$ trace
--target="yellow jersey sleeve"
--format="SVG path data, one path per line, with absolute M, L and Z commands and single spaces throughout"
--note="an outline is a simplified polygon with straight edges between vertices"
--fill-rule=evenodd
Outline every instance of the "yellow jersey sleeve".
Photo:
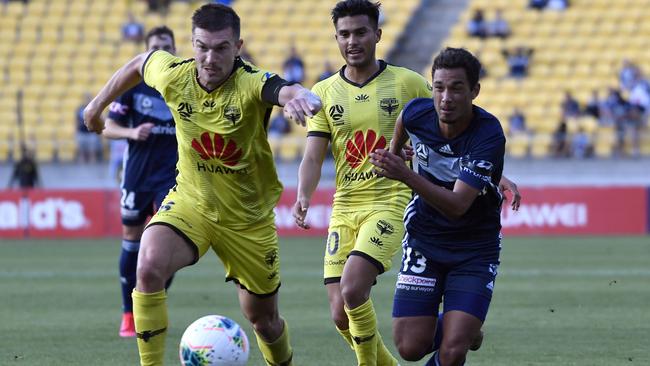
M 194 60 L 190 59 L 185 60 L 175 56 L 165 51 L 157 50 L 149 54 L 143 65 L 143 71 L 142 73 L 145 83 L 159 92 L 164 96 L 169 84 L 183 72 L 182 68 L 176 67 Z
M 308 134 L 322 135 L 323 133 L 331 135 L 331 129 L 326 115 L 328 107 L 330 101 L 326 99 L 325 93 L 323 91 L 323 86 L 320 82 L 312 88 L 312 92 L 320 97 L 322 101 L 323 106 L 319 112 L 311 118 L 307 119 L 307 126 Z M 333 106 L 329 108 L 336 108 L 336 106 Z
M 287 83 L 276 74 L 272 72 L 260 69 L 254 65 L 240 59 L 235 62 L 241 62 L 240 66 L 243 71 L 241 73 L 242 77 L 239 79 L 240 89 L 246 93 L 250 99 L 263 102 L 268 107 L 279 104 L 277 102 L 279 90 Z
M 411 91 L 411 99 L 420 98 L 432 98 L 432 87 L 430 83 L 423 77 L 419 73 L 411 72 L 406 75 L 404 82 L 405 81 L 407 88 L 407 90 Z

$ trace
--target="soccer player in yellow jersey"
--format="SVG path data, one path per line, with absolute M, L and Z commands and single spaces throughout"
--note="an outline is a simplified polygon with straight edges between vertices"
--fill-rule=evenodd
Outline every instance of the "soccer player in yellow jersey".
M 304 155 L 299 172 L 298 197 L 293 209 L 293 214 L 299 227 L 308 228 L 305 219 L 310 200 L 320 178 L 320 172 L 327 148 L 330 142 L 336 165 L 336 187 L 324 261 L 324 282 L 327 288 L 331 315 L 338 331 L 355 351 L 359 365 L 396 365 L 397 361 L 386 348 L 377 330 L 376 316 L 369 294 L 377 276 L 390 268 L 392 259 L 400 246 L 404 231 L 402 221 L 404 209 L 411 196 L 410 190 L 403 183 L 377 177 L 367 155 L 377 149 L 389 146 L 397 117 L 406 103 L 416 97 L 431 97 L 431 87 L 422 76 L 405 68 L 390 65 L 375 56 L 376 45 L 382 36 L 378 27 L 379 5 L 365 0 L 346 0 L 338 3 L 332 11 L 338 45 L 346 64 L 339 72 L 315 85 L 312 90 L 323 100 L 323 109 L 308 121 L 308 136 Z
M 178 270 L 194 263 L 211 247 L 224 263 L 227 280 L 237 284 L 241 309 L 255 331 L 258 345 L 268 365 L 292 365 L 292 354 L 287 325 L 278 312 L 278 291 L 280 284 L 278 244 L 273 211 L 282 190 L 266 136 L 267 121 L 273 105 L 282 105 L 287 118 L 303 123 L 305 118 L 319 111 L 321 103 L 319 98 L 299 85 L 288 83 L 275 74 L 261 70 L 241 60 L 238 55 L 242 45 L 239 16 L 229 7 L 216 4 L 206 4 L 197 10 L 192 17 L 192 42 L 195 58 L 184 60 L 161 50 L 138 56 L 121 68 L 109 81 L 85 110 L 84 117 L 88 129 L 100 133 L 104 127 L 100 117 L 102 111 L 112 100 L 142 80 L 160 92 L 172 112 L 176 125 L 179 154 L 176 183 L 144 231 L 138 260 L 136 288 L 133 292 L 134 315 L 141 365 L 163 365 L 165 335 L 168 327 L 165 281 Z
M 338 3 L 332 11 L 338 45 L 346 64 L 339 72 L 315 85 L 313 91 L 323 100 L 323 108 L 308 123 L 308 136 L 304 156 L 300 167 L 297 200 L 293 208 L 293 215 L 298 226 L 308 229 L 309 225 L 305 221 L 311 197 L 318 184 L 322 165 L 329 143 L 335 159 L 336 177 L 336 189 L 324 260 L 324 280 L 328 293 L 331 316 L 340 334 L 355 351 L 359 365 L 396 365 L 397 361 L 386 348 L 378 332 L 375 312 L 369 294 L 377 276 L 390 268 L 392 258 L 399 248 L 404 234 L 403 219 L 404 210 L 411 196 L 411 191 L 406 185 L 376 175 L 367 157 L 372 151 L 390 146 L 396 119 L 407 102 L 418 97 L 431 98 L 432 89 L 422 76 L 405 68 L 393 66 L 375 58 L 375 48 L 381 37 L 381 31 L 378 27 L 379 5 L 366 0 L 346 0 Z M 519 195 L 515 184 L 504 178 L 502 187 L 515 193 L 513 204 L 519 205 Z

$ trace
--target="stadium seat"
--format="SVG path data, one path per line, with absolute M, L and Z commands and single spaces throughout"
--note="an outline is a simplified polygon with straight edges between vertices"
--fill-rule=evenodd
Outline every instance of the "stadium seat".
M 540 12 L 527 9 L 527 0 L 470 0 L 443 44 L 466 47 L 472 51 L 479 51 L 489 75 L 482 81 L 483 89 L 477 103 L 496 114 L 507 128 L 507 118 L 514 104 L 527 107 L 531 129 L 541 137 L 509 139 L 509 144 L 520 144 L 507 149 L 517 155 L 542 156 L 547 135 L 557 126 L 562 91 L 569 88 L 583 104 L 594 89 L 604 93 L 607 87 L 617 85 L 617 74 L 624 57 L 643 65 L 650 56 L 650 9 L 640 0 L 574 0 L 565 12 Z M 59 106 L 47 103 L 37 92 L 25 101 L 36 104 L 28 118 L 33 123 L 65 120 L 74 125 L 74 114 L 85 91 L 95 92 L 120 65 L 142 50 L 142 45 L 122 44 L 120 29 L 129 10 L 148 27 L 169 24 L 175 30 L 180 56 L 191 57 L 191 48 L 183 41 L 190 38 L 190 15 L 200 2 L 173 1 L 166 17 L 148 13 L 146 1 L 118 0 L 109 2 L 86 0 L 32 0 L 26 5 L 19 1 L 9 1 L 0 12 L 0 42 L 8 47 L 0 47 L 0 102 L 17 87 L 30 83 L 48 87 L 49 93 L 62 98 Z M 306 64 L 307 86 L 311 86 L 321 71 L 325 59 L 330 59 L 337 68 L 341 63 L 339 52 L 332 38 L 333 31 L 329 13 L 332 3 L 324 2 L 281 0 L 262 2 L 255 0 L 237 0 L 232 4 L 242 18 L 242 33 L 249 51 L 260 66 L 280 73 L 292 37 Z M 378 57 L 384 58 L 419 4 L 418 0 L 384 1 L 384 38 L 378 48 Z M 474 10 L 482 8 L 489 18 L 497 8 L 501 8 L 513 31 L 509 40 L 470 38 L 464 26 Z M 535 49 L 528 78 L 517 82 L 507 79 L 508 67 L 501 53 L 502 46 L 527 45 Z M 611 154 L 613 150 L 613 131 L 604 132 L 594 120 L 579 120 L 578 125 L 593 133 L 597 154 Z M 282 155 L 290 159 L 303 145 L 287 143 Z M 56 149 L 60 157 L 73 150 L 59 140 Z M 61 134 L 57 139 L 71 138 L 68 144 L 74 146 L 74 134 Z M 643 133 L 642 153 L 647 154 L 647 134 Z M 429 64 L 421 73 L 430 76 Z M 295 139 L 304 142 L 304 134 Z
M 480 51 L 481 60 L 488 71 L 488 77 L 481 81 L 483 85 L 493 84 L 499 86 L 492 92 L 482 91 L 477 103 L 496 114 L 503 121 L 509 111 L 503 107 L 509 102 L 525 104 L 530 128 L 543 135 L 531 137 L 530 154 L 540 157 L 548 140 L 546 136 L 556 127 L 560 116 L 559 106 L 561 102 L 562 90 L 569 90 L 584 104 L 594 90 L 600 90 L 602 96 L 608 87 L 618 85 L 617 75 L 623 59 L 627 57 L 642 65 L 650 56 L 647 39 L 650 35 L 650 9 L 638 1 L 579 0 L 573 1 L 568 9 L 562 12 L 529 10 L 526 0 L 519 0 L 515 3 L 503 0 L 471 0 L 453 27 L 449 38 L 442 43 L 465 47 L 474 52 Z M 482 40 L 468 37 L 464 26 L 476 9 L 481 9 L 489 16 L 498 8 L 503 8 L 505 17 L 510 23 L 512 36 L 504 42 L 497 39 Z M 521 87 L 514 87 L 508 80 L 504 83 L 500 80 L 507 77 L 507 65 L 500 53 L 504 45 L 511 47 L 518 45 L 532 47 L 535 51 L 531 59 L 530 76 L 518 82 Z M 596 153 L 600 156 L 608 156 L 612 153 L 615 140 L 611 131 L 602 131 L 594 119 L 581 119 L 574 125 L 594 134 Z M 526 151 L 521 138 L 508 140 L 510 154 L 524 156 Z M 428 73 L 428 67 L 421 72 Z
M 614 130 L 611 128 L 600 127 L 598 131 L 594 136 L 594 154 L 598 157 L 611 157 L 616 139 Z
M 518 158 L 522 158 L 528 156 L 530 143 L 530 137 L 525 133 L 519 133 L 511 136 L 508 140 L 507 148 L 510 156 Z

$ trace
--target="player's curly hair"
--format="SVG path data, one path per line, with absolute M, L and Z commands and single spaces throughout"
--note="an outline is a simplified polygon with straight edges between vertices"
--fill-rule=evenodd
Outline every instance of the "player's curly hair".
M 437 55 L 434 60 L 432 70 L 432 77 L 436 70 L 441 69 L 449 69 L 460 68 L 464 69 L 471 89 L 472 89 L 477 85 L 481 68 L 481 62 L 471 53 L 463 48 L 457 48 L 447 47 Z
M 175 46 L 175 39 L 174 34 L 172 30 L 166 26 L 162 25 L 164 26 L 161 26 L 155 27 L 148 31 L 148 32 L 145 37 L 145 45 L 148 49 L 149 42 L 152 37 L 166 35 L 170 37 L 172 42 L 172 46 L 176 47 Z
M 332 20 L 336 27 L 338 19 L 349 16 L 366 15 L 376 30 L 378 27 L 380 8 L 381 4 L 379 2 L 375 3 L 365 0 L 344 0 L 339 2 L 338 2 L 331 12 Z
M 195 11 L 192 17 L 192 31 L 198 28 L 211 32 L 219 31 L 224 29 L 231 28 L 236 39 L 239 39 L 240 35 L 240 19 L 236 12 L 230 7 L 222 4 L 210 3 L 202 6 Z

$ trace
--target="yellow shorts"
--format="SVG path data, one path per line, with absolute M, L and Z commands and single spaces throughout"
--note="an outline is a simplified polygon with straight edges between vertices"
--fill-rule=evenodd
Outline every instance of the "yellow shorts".
M 197 260 L 205 254 L 210 247 L 221 260 L 224 266 L 226 274 L 226 281 L 234 281 L 253 294 L 260 296 L 269 296 L 276 293 L 280 285 L 278 238 L 272 212 L 268 218 L 257 223 L 243 228 L 231 228 L 208 219 L 207 215 L 197 210 L 193 201 L 184 197 L 180 197 L 176 192 L 170 192 L 163 202 L 159 210 L 153 217 L 147 226 L 162 225 L 169 227 L 189 243 L 196 248 Z
M 390 269 L 392 265 L 392 259 L 401 246 L 404 233 L 402 213 L 394 211 L 362 211 L 358 212 L 333 212 L 331 217 L 324 260 L 324 284 L 339 282 L 341 277 L 346 260 L 349 255 L 358 255 L 367 259 L 376 266 L 380 274 Z

